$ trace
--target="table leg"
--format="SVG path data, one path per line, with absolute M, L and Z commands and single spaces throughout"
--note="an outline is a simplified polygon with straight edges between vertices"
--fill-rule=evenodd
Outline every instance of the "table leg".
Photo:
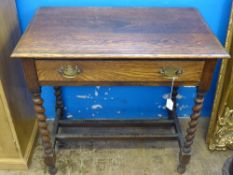
M 193 144 L 194 136 L 195 138 L 195 133 L 197 129 L 198 122 L 203 104 L 204 98 L 204 92 L 198 90 L 197 93 L 195 100 L 195 105 L 194 105 L 192 114 L 190 118 L 189 127 L 188 125 L 187 133 L 185 137 L 185 141 L 183 147 L 180 151 L 179 159 L 179 164 L 177 170 L 180 173 L 184 173 L 186 169 L 186 165 L 189 163 L 191 156 L 191 145 Z
M 38 124 L 41 137 L 44 149 L 44 161 L 46 165 L 47 165 L 49 169 L 49 173 L 52 175 L 55 175 L 57 171 L 57 170 L 55 166 L 55 156 L 54 151 L 52 147 L 50 135 L 46 121 L 45 110 L 43 107 L 43 101 L 40 95 L 42 94 L 40 92 L 36 92 L 34 93 L 33 94 L 33 100 L 34 106 L 38 120 Z
M 54 92 L 56 99 L 56 114 L 53 126 L 52 137 L 52 141 L 53 149 L 56 151 L 58 149 L 59 145 L 60 147 L 64 145 L 64 142 L 60 141 L 57 144 L 57 139 L 56 141 L 55 137 L 59 131 L 59 124 L 58 126 L 59 120 L 62 120 L 64 109 L 63 101 L 62 98 L 62 94 L 61 87 L 59 86 L 55 86 L 54 88 L 55 94 Z
M 59 117 L 59 119 L 62 117 L 64 108 L 63 104 L 62 97 L 61 87 L 60 86 L 56 86 L 54 87 L 56 99 L 56 110 L 57 114 Z
M 174 104 L 173 110 L 171 111 L 167 109 L 168 113 L 168 119 L 174 119 L 176 115 L 176 98 L 178 89 L 179 88 L 174 86 L 172 90 L 172 97 L 171 97 Z

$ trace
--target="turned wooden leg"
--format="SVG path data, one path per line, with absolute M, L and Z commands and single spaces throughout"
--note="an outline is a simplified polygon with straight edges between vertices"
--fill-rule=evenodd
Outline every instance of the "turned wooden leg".
M 179 155 L 180 160 L 179 167 L 178 165 L 177 171 L 180 173 L 184 173 L 186 168 L 186 166 L 189 162 L 191 157 L 191 146 L 193 143 L 193 142 L 195 135 L 196 129 L 197 131 L 198 120 L 200 116 L 202 107 L 203 106 L 204 96 L 204 92 L 202 92 L 198 90 L 197 93 L 196 99 L 195 100 L 195 104 L 193 108 L 193 112 L 190 118 L 191 118 L 187 131 L 187 133 L 185 137 L 185 141 L 183 147 L 180 151 L 180 157 Z
M 55 151 L 58 150 L 58 147 L 61 147 L 65 145 L 64 142 L 59 141 L 57 144 L 57 139 L 56 141 L 55 137 L 59 130 L 59 128 L 58 124 L 59 120 L 61 120 L 63 116 L 64 108 L 63 104 L 62 95 L 61 87 L 59 86 L 55 86 L 54 89 L 55 93 L 54 94 L 56 98 L 56 116 L 54 122 L 52 134 L 52 140 L 53 148 Z
M 60 86 L 56 86 L 54 87 L 56 99 L 56 111 L 58 116 L 61 117 L 63 114 L 63 109 L 64 111 L 63 107 L 64 108 L 63 104 L 62 97 L 61 87 Z
M 55 166 L 55 155 L 52 147 L 50 135 L 46 121 L 45 110 L 42 105 L 43 105 L 43 101 L 40 96 L 40 92 L 36 92 L 38 93 L 33 93 L 33 100 L 34 106 L 38 120 L 38 122 L 39 130 L 42 141 L 42 142 L 44 149 L 44 161 L 46 165 L 47 165 L 49 169 L 49 173 L 52 175 L 56 174 L 57 170 Z
M 168 119 L 174 119 L 176 115 L 176 97 L 178 92 L 176 91 L 178 91 L 178 87 L 173 87 L 172 92 L 172 97 L 171 97 L 174 104 L 173 110 L 171 111 L 167 109 L 168 113 Z

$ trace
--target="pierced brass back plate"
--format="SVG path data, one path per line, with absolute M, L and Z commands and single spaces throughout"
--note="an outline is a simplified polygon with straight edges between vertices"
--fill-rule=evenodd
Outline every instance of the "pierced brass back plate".
M 60 67 L 58 71 L 64 78 L 68 78 L 72 79 L 70 78 L 75 78 L 77 75 L 81 73 L 81 69 L 76 65 L 74 66 L 70 65 L 67 65 Z
M 176 78 L 180 76 L 183 72 L 184 71 L 180 68 L 174 67 L 164 67 L 160 69 L 160 73 L 166 77 L 166 78 L 171 79 L 175 77 Z

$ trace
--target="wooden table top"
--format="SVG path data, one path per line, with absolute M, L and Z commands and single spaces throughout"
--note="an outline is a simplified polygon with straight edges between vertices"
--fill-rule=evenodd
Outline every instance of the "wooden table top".
M 198 58 L 202 59 L 205 58 L 209 59 L 214 58 L 229 58 L 228 54 L 208 28 L 196 10 L 191 8 L 43 8 L 38 11 L 27 30 L 22 37 L 12 55 L 12 57 L 23 58 L 37 58 L 62 59 L 66 58 L 75 59 L 120 59 L 124 58 L 131 59 L 158 59 L 175 58 L 186 59 Z

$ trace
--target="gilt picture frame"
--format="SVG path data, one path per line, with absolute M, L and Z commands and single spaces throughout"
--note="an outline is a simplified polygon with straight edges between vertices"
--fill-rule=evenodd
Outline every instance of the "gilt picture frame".
M 231 54 L 232 58 L 228 60 L 223 60 L 221 66 L 216 92 L 213 108 L 209 125 L 208 132 L 206 140 L 210 150 L 220 150 L 233 149 L 233 93 L 233 39 L 233 5 L 232 5 L 230 18 L 225 46 L 227 50 Z

